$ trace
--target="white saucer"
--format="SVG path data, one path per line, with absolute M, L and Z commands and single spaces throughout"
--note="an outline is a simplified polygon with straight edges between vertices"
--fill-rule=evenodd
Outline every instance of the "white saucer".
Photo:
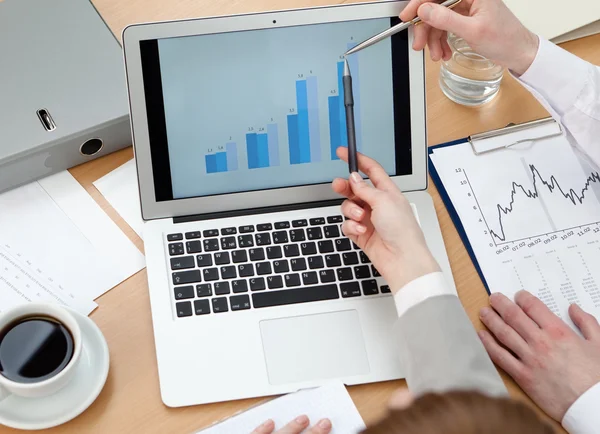
M 106 381 L 109 369 L 109 351 L 104 337 L 95 323 L 89 318 L 69 309 L 78 322 L 81 329 L 83 344 L 80 363 L 72 380 L 62 389 L 53 395 L 42 398 L 25 398 L 14 396 L 9 396 L 0 402 L 0 425 L 25 430 L 36 430 L 50 428 L 67 422 L 75 418 L 88 408 L 95 400 L 101 391 Z

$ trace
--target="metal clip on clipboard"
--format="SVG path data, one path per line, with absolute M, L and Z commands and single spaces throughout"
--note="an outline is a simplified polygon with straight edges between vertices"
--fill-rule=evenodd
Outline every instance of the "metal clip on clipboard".
M 523 143 L 531 143 L 556 137 L 562 136 L 564 132 L 560 124 L 552 118 L 543 119 L 516 125 L 512 124 L 504 128 L 477 134 L 467 137 L 475 155 L 479 155 L 503 149 L 507 149 Z

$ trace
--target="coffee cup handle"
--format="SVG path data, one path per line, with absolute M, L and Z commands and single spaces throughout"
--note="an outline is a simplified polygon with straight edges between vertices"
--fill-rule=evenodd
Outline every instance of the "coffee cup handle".
M 10 392 L 2 386 L 0 384 L 0 402 L 9 396 L 10 396 Z

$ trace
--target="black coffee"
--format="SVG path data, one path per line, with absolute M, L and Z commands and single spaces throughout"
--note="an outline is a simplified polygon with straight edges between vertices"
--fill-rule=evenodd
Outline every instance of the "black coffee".
M 62 371 L 72 358 L 74 349 L 73 337 L 64 325 L 49 317 L 33 316 L 20 319 L 5 327 L 0 333 L 0 374 L 10 380 L 22 383 L 30 383 L 42 381 L 52 377 Z

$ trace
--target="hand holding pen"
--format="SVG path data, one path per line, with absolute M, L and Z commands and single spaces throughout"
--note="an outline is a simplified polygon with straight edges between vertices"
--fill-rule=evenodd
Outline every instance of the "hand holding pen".
M 399 16 L 402 21 L 412 20 L 417 15 L 426 25 L 415 27 L 413 49 L 420 51 L 428 44 L 432 61 L 448 60 L 452 54 L 447 42 L 447 31 L 464 39 L 476 52 L 498 64 L 506 67 L 520 76 L 529 68 L 537 53 L 539 44 L 539 38 L 524 26 L 501 0 L 463 0 L 458 8 L 450 10 L 430 0 L 411 0 Z
M 354 105 L 351 73 L 347 59 L 347 56 L 362 50 L 406 29 L 412 25 L 418 25 L 421 21 L 420 17 L 416 17 L 410 21 L 401 23 L 386 30 L 362 42 L 346 52 L 344 56 L 343 88 L 344 94 L 344 101 L 348 141 L 348 160 L 350 173 L 358 172 L 354 110 Z M 441 6 L 453 8 L 463 0 L 446 0 Z
M 362 42 L 346 52 L 344 56 L 347 56 L 355 53 L 373 45 L 404 30 L 413 25 L 418 25 L 422 22 L 421 18 L 418 16 L 411 20 L 400 23 Z M 437 7 L 442 7 L 452 9 L 458 5 L 463 0 L 447 0 Z M 424 0 L 413 0 L 413 2 L 408 5 L 406 9 L 408 9 L 411 5 L 415 5 L 418 3 L 423 3 Z M 403 11 L 401 17 L 408 14 Z

